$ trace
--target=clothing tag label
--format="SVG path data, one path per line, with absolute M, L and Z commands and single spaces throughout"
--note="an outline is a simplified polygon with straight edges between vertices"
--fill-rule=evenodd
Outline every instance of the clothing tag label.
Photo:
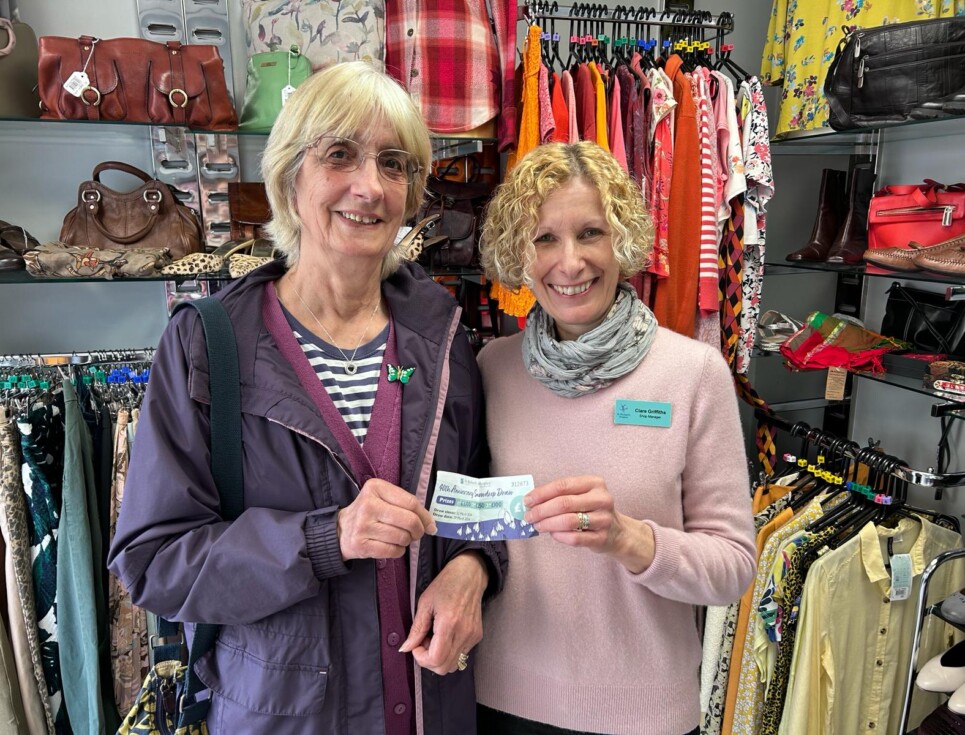
M 295 86 L 287 85 L 281 89 L 281 102 L 283 107 L 287 103 L 288 99 L 295 90 Z
M 672 413 L 672 407 L 671 403 L 640 401 L 618 399 L 615 404 L 614 413 L 614 424 L 648 426 L 666 428 L 671 427 Z
M 429 510 L 436 522 L 437 536 L 462 540 L 489 541 L 527 538 L 538 535 L 536 528 L 523 520 L 524 511 L 523 497 L 535 487 L 532 475 L 478 478 L 440 470 L 437 475 L 435 488 Z
M 912 561 L 910 554 L 896 554 L 891 559 L 891 587 L 889 596 L 892 601 L 898 601 L 907 599 L 910 595 L 913 576 Z
M 825 400 L 843 400 L 845 395 L 847 371 L 841 368 L 831 367 L 828 370 L 825 392 Z
M 63 87 L 67 92 L 76 97 L 80 97 L 82 93 L 89 85 L 89 77 L 84 71 L 74 71 L 69 77 L 63 85 Z

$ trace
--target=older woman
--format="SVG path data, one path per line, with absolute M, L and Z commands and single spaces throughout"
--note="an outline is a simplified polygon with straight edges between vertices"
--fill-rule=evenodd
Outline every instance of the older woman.
M 416 108 L 401 86 L 360 61 L 333 66 L 311 77 L 289 98 L 268 139 L 262 167 L 274 218 L 269 229 L 285 260 L 266 265 L 219 293 L 237 335 L 241 376 L 245 511 L 230 524 L 219 517 L 218 494 L 210 471 L 206 359 L 199 319 L 192 313 L 177 313 L 161 340 L 141 416 L 110 564 L 139 605 L 173 620 L 224 624 L 216 646 L 194 669 L 211 693 L 210 733 L 459 733 L 475 731 L 472 660 L 468 654 L 481 637 L 481 602 L 500 588 L 505 561 L 502 547 L 434 538 L 426 501 L 437 469 L 482 475 L 486 469 L 480 382 L 470 345 L 458 322 L 458 306 L 417 266 L 402 261 L 394 242 L 401 224 L 420 204 L 431 153 L 429 135 Z
M 609 154 L 593 142 L 543 145 L 525 156 L 495 193 L 484 225 L 482 259 L 488 274 L 510 288 L 526 283 L 538 299 L 522 333 L 490 342 L 479 355 L 486 397 L 492 475 L 533 474 L 537 487 L 525 497 L 526 517 L 541 532 L 537 538 L 509 542 L 510 571 L 504 591 L 485 611 L 486 637 L 479 650 L 476 673 L 481 732 L 512 734 L 609 733 L 676 735 L 695 731 L 699 718 L 698 667 L 702 656 L 692 606 L 726 604 L 738 599 L 753 577 L 755 560 L 748 480 L 735 395 L 725 361 L 713 348 L 659 327 L 650 311 L 621 279 L 638 271 L 648 258 L 653 232 L 638 189 Z

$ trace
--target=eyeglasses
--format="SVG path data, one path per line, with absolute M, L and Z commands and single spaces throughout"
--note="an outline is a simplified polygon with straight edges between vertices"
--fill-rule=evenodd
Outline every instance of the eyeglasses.
M 333 136 L 322 136 L 310 147 L 320 165 L 333 171 L 349 173 L 358 170 L 362 165 L 366 157 L 376 158 L 378 172 L 386 182 L 409 185 L 413 182 L 415 176 L 421 169 L 415 156 L 405 151 L 396 149 L 387 149 L 374 153 L 365 152 L 360 144 L 348 138 Z

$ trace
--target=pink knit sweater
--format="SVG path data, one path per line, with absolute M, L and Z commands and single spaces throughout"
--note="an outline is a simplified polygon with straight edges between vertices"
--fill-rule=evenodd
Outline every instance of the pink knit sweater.
M 505 588 L 484 612 L 484 638 L 479 646 L 476 670 L 477 699 L 484 705 L 530 719 L 569 729 L 618 735 L 680 735 L 698 726 L 700 647 L 692 605 L 726 605 L 738 599 L 755 574 L 755 552 L 748 477 L 735 395 L 725 362 L 711 347 L 661 328 L 648 355 L 635 371 L 597 393 L 573 399 L 556 396 L 523 370 L 520 335 L 495 340 L 479 354 L 486 396 L 493 476 L 532 473 L 537 485 L 562 476 L 592 474 L 603 476 L 619 512 L 648 522 L 654 530 L 656 549 L 652 566 L 636 576 L 607 556 L 559 544 L 547 536 L 509 543 L 509 570 Z M 614 403 L 618 398 L 671 404 L 672 424 L 668 429 L 614 424 Z

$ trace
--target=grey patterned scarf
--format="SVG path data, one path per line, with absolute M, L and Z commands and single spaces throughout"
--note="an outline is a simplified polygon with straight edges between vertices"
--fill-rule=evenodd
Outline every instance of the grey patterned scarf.
M 622 282 L 618 286 L 616 301 L 601 324 L 574 340 L 558 341 L 555 336 L 553 319 L 538 303 L 529 314 L 522 342 L 523 363 L 529 373 L 556 394 L 566 397 L 577 397 L 598 391 L 634 369 L 644 359 L 654 339 L 658 325 L 653 312 L 639 299 L 630 285 Z

